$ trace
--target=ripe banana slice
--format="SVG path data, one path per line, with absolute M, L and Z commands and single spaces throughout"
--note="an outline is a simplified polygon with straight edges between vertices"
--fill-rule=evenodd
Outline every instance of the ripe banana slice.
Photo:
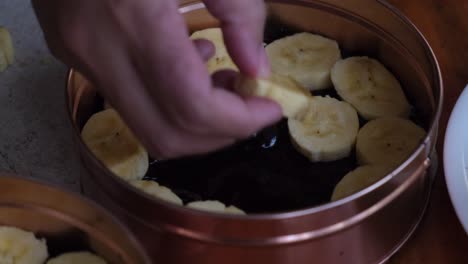
M 266 46 L 266 51 L 270 61 L 273 72 L 289 76 L 305 87 L 311 90 L 316 90 L 325 89 L 331 87 L 330 72 L 333 66 L 341 57 L 340 49 L 336 41 L 314 34 L 303 32 L 277 40 Z
M 354 145 L 359 128 L 359 123 L 358 116 L 354 108 L 349 104 L 330 97 L 314 96 L 310 101 L 309 106 L 302 119 L 288 119 L 288 125 L 289 131 L 292 142 L 296 149 L 314 162 L 338 160 L 349 155 Z
M 377 60 L 366 57 L 350 57 L 336 63 L 332 70 L 331 77 L 336 90 L 343 99 L 353 105 L 361 116 L 368 120 L 388 116 L 408 117 L 411 107 L 397 79 Z
M 246 215 L 246 213 L 242 210 L 235 206 L 231 205 L 226 207 L 224 212 L 229 214 Z
M 387 167 L 372 165 L 366 165 L 357 168 L 345 175 L 342 179 L 336 186 L 333 192 L 331 199 L 333 201 L 335 201 L 351 195 L 362 190 L 376 182 L 384 177 L 392 170 Z
M 12 40 L 10 32 L 5 28 L 0 26 L 0 50 L 3 51 L 4 56 L 8 65 L 9 65 L 13 64 L 14 60 L 14 49 Z
M 33 233 L 29 232 L 13 227 L 0 226 L 0 264 L 40 264 L 44 263 L 48 256 L 46 241 L 42 239 L 37 239 Z
M 417 148 L 424 138 L 426 134 L 425 130 L 408 120 L 395 117 L 387 117 L 373 120 L 364 125 L 359 132 L 357 138 L 356 149 L 357 157 L 359 164 L 379 164 L 394 167 L 399 165 L 410 156 L 413 151 Z
M 149 165 L 148 153 L 126 125 L 114 109 L 108 109 L 95 114 L 88 120 L 83 129 L 81 135 L 84 142 L 95 156 L 116 175 L 126 180 L 134 180 L 143 178 L 148 169 Z
M 214 44 L 215 48 L 215 55 L 207 61 L 207 66 L 209 73 L 213 73 L 220 70 L 224 70 L 228 69 L 238 71 L 237 67 L 231 58 L 224 43 L 223 36 L 222 32 L 220 28 L 210 28 L 194 32 L 191 36 L 191 39 L 205 39 L 210 41 Z
M 89 252 L 73 252 L 71 253 L 67 253 L 63 254 L 51 259 L 46 263 L 48 264 L 104 264 L 108 263 L 105 260 L 98 256 Z
M 130 182 L 132 185 L 146 193 L 153 196 L 164 200 L 170 202 L 181 205 L 183 204 L 182 200 L 173 192 L 168 188 L 164 186 L 159 185 L 158 183 L 154 181 L 140 180 L 136 180 Z
M 189 203 L 186 206 L 190 208 L 206 211 L 222 213 L 230 214 L 245 215 L 246 213 L 240 209 L 232 205 L 227 207 L 222 203 L 218 201 L 214 200 L 208 200 L 204 201 L 197 201 Z
M 273 74 L 267 79 L 256 79 L 239 75 L 236 81 L 235 88 L 238 93 L 244 96 L 255 96 L 264 97 L 275 101 L 282 107 L 283 115 L 289 118 L 294 118 L 301 115 L 307 108 L 311 96 L 310 92 L 303 87 L 291 78 L 277 74 Z

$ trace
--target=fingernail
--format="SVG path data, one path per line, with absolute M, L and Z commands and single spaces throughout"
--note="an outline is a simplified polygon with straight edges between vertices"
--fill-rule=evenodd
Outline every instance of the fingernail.
M 258 67 L 258 71 L 257 73 L 258 77 L 266 78 L 270 76 L 271 70 L 269 60 L 267 56 L 267 55 L 262 43 L 262 45 L 260 45 L 260 48 L 258 54 L 259 54 Z

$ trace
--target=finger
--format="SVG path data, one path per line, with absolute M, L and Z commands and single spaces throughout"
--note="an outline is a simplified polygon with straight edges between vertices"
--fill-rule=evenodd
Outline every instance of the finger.
M 232 91 L 234 88 L 235 81 L 237 77 L 238 73 L 232 70 L 222 70 L 215 72 L 212 76 L 212 80 L 213 84 L 215 87 L 219 87 Z
M 235 63 L 237 64 L 241 72 L 252 77 L 267 77 L 270 70 L 266 54 L 262 45 L 264 25 L 265 21 L 266 13 L 265 5 L 263 0 L 204 0 L 204 2 L 211 13 L 220 20 L 224 35 L 226 46 Z
M 213 89 L 212 82 L 205 65 L 201 59 L 189 38 L 188 32 L 184 31 L 185 21 L 178 13 L 176 4 L 170 8 L 165 9 L 164 23 L 156 23 L 139 34 L 143 39 L 134 42 L 132 50 L 136 68 L 143 80 L 154 104 L 162 111 L 165 121 L 190 133 L 202 136 L 214 135 L 218 137 L 233 138 L 237 139 L 246 137 L 257 130 L 272 124 L 281 117 L 281 109 L 274 103 L 266 100 L 261 103 L 244 99 L 237 95 L 224 89 Z M 132 18 L 135 24 L 146 24 L 152 20 L 153 15 L 141 14 Z M 164 36 L 163 38 L 154 36 Z
M 211 119 L 216 126 L 216 130 L 223 131 L 228 135 L 236 137 L 239 139 L 245 138 L 258 131 L 279 121 L 282 116 L 282 111 L 279 105 L 273 101 L 257 97 L 248 98 L 246 99 L 242 98 L 238 95 L 224 89 L 213 89 L 212 98 L 207 106 L 208 109 L 216 109 L 216 111 L 211 111 Z
M 131 44 L 131 50 L 137 69 L 143 77 L 147 88 L 155 101 L 166 108 L 171 116 L 179 114 L 180 104 L 190 105 L 194 98 L 208 94 L 211 87 L 211 80 L 203 58 L 199 54 L 197 48 L 206 49 L 198 44 L 194 45 L 189 37 L 184 19 L 178 12 L 177 1 L 167 0 L 159 1 L 142 1 L 145 5 L 138 1 L 134 5 L 136 12 L 131 18 L 132 24 L 128 27 L 127 31 L 134 29 L 133 24 L 140 25 L 151 25 L 134 34 L 139 38 L 134 38 Z M 159 6 L 152 7 L 164 1 L 166 5 L 162 14 Z M 168 98 L 177 99 L 178 104 L 166 102 Z M 159 18 L 160 23 L 152 23 L 156 15 L 163 16 Z M 172 84 L 171 87 L 162 87 L 158 84 Z M 197 43 L 207 43 L 203 41 Z
M 203 39 L 195 39 L 197 40 L 193 40 L 193 43 L 198 52 L 204 61 L 208 61 L 210 58 L 214 56 L 215 52 L 215 48 L 214 44 L 210 41 Z

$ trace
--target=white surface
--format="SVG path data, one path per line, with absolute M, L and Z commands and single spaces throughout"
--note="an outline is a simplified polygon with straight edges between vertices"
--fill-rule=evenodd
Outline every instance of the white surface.
M 452 112 L 448 125 L 445 138 L 444 153 L 444 167 L 446 180 L 450 196 L 456 212 L 467 233 L 468 233 L 468 85 L 459 98 Z

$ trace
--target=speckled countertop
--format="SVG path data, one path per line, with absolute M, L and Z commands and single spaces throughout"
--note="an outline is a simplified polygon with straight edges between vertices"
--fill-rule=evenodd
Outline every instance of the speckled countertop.
M 52 57 L 48 51 L 39 26 L 32 10 L 30 0 L 0 0 L 0 25 L 5 26 L 11 32 L 16 50 L 16 63 L 0 74 L 0 171 L 5 172 L 10 172 L 47 181 L 65 186 L 76 190 L 78 186 L 79 160 L 73 145 L 70 126 L 65 109 L 64 87 L 66 75 L 66 67 Z

